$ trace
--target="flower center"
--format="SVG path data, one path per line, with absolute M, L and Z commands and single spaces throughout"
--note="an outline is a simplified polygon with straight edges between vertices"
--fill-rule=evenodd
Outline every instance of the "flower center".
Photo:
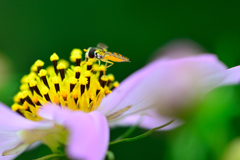
M 57 105 L 62 108 L 66 107 L 73 110 L 80 110 L 86 112 L 90 112 L 96 109 L 99 105 L 103 97 L 111 93 L 112 90 L 120 84 L 116 80 L 115 83 L 113 74 L 105 75 L 106 68 L 103 64 L 99 66 L 95 59 L 89 59 L 82 62 L 82 51 L 79 49 L 74 49 L 71 53 L 70 60 L 76 64 L 69 67 L 69 62 L 63 60 L 59 60 L 58 54 L 54 53 L 50 58 L 51 62 L 52 60 L 53 65 L 43 70 L 44 62 L 38 59 L 31 68 L 30 74 L 26 75 L 21 79 L 21 83 L 20 90 L 16 96 L 15 94 L 14 101 L 15 102 L 12 106 L 12 110 L 31 120 L 38 121 L 42 119 L 37 114 L 38 108 L 47 103 L 51 103 Z

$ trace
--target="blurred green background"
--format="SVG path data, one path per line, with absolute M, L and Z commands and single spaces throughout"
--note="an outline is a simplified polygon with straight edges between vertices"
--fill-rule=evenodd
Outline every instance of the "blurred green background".
M 145 1 L 129 0 L 116 1 L 108 0 L 102 1 L 90 0 L 86 1 L 76 0 L 64 1 L 28 0 L 0 0 L 0 56 L 2 70 L 0 80 L 0 100 L 8 105 L 12 105 L 12 97 L 18 90 L 21 77 L 29 72 L 29 68 L 37 59 L 41 59 L 48 65 L 50 55 L 55 51 L 61 58 L 69 59 L 70 51 L 74 48 L 87 48 L 95 45 L 99 42 L 104 42 L 109 46 L 109 50 L 118 52 L 130 58 L 131 63 L 116 63 L 107 71 L 114 73 L 117 80 L 121 81 L 129 75 L 146 64 L 151 55 L 160 47 L 172 40 L 180 38 L 187 38 L 195 41 L 201 45 L 209 52 L 217 54 L 221 60 L 230 67 L 240 65 L 240 1 L 212 1 L 206 0 L 198 1 L 184 0 L 180 1 L 154 0 Z M 191 160 L 222 159 L 231 141 L 240 136 L 240 123 L 239 100 L 240 90 L 238 86 L 219 88 L 211 94 L 206 102 L 198 112 L 194 114 L 186 124 L 172 131 L 156 132 L 151 136 L 136 142 L 127 143 L 111 146 L 110 150 L 114 152 L 117 160 L 124 159 L 134 159 Z M 22 154 L 18 159 L 27 160 L 50 154 L 50 150 L 45 145 L 30 152 Z M 112 130 L 112 138 L 124 132 L 126 128 Z M 133 134 L 137 135 L 145 132 L 145 130 L 139 129 Z

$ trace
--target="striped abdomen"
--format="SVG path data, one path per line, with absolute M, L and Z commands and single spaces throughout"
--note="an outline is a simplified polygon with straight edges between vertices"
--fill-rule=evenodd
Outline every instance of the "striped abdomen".
M 106 56 L 105 54 L 104 60 L 105 59 L 115 62 L 129 62 L 129 59 L 128 58 L 123 56 L 120 54 L 113 52 L 105 52 Z

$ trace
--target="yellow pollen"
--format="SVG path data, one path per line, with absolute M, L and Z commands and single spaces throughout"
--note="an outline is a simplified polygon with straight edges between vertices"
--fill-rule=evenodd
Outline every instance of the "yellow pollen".
M 63 91 L 61 95 L 64 99 L 65 101 L 67 99 L 68 95 L 69 94 L 65 91 Z
M 59 58 L 57 54 L 55 53 L 53 53 L 50 58 L 50 61 L 55 61 L 59 60 Z
M 47 75 L 47 71 L 45 69 L 41 69 L 38 75 L 41 77 L 46 76 Z
M 31 66 L 33 67 L 30 68 L 30 71 L 35 72 L 37 71 L 37 66 L 35 64 Z
M 85 77 L 90 77 L 91 76 L 91 72 L 90 71 L 86 71 L 85 73 Z
M 23 100 L 25 98 L 28 96 L 28 92 L 27 91 L 23 91 L 21 95 Z
M 48 103 L 53 103 L 60 107 L 67 107 L 74 110 L 80 110 L 84 112 L 90 112 L 96 110 L 100 104 L 102 99 L 108 94 L 111 94 L 111 88 L 115 88 L 116 84 L 114 76 L 111 74 L 107 75 L 105 74 L 106 70 L 105 65 L 100 65 L 96 59 L 88 59 L 88 61 L 82 61 L 82 51 L 79 49 L 73 49 L 71 53 L 70 59 L 76 63 L 69 65 L 68 61 L 60 59 L 56 53 L 53 53 L 50 58 L 52 65 L 45 68 L 43 68 L 44 62 L 38 59 L 31 68 L 31 72 L 27 75 L 23 76 L 21 80 L 20 91 L 14 97 L 14 104 L 11 106 L 13 111 L 15 111 L 30 120 L 36 121 L 40 121 L 42 119 L 37 114 L 39 107 L 43 106 Z
M 105 71 L 106 69 L 104 65 L 100 65 L 99 70 L 101 71 Z
M 100 71 L 99 70 L 99 65 L 97 64 L 93 64 L 92 69 L 94 72 Z
M 85 85 L 88 83 L 88 82 L 87 78 L 80 78 L 80 84 Z
M 103 75 L 101 78 L 102 81 L 108 81 L 108 79 L 106 75 Z
M 35 95 L 33 98 L 32 96 L 32 101 L 36 104 L 38 101 L 38 99 Z
M 74 68 L 75 72 L 81 72 L 81 67 L 78 66 Z
M 69 67 L 69 62 L 63 59 L 60 59 L 58 63 L 60 64 L 61 63 L 65 66 L 64 69 Z
M 32 87 L 33 87 L 37 85 L 37 81 L 33 80 L 31 80 L 29 84 L 31 88 Z
M 28 102 L 27 104 L 26 100 L 22 106 L 19 106 L 19 109 L 23 109 L 24 110 L 28 109 Z
M 63 63 L 59 63 L 57 66 L 58 71 L 59 70 L 67 68 L 66 67 Z
M 72 95 L 74 98 L 78 98 L 79 92 L 77 90 L 73 90 Z
M 53 77 L 52 80 L 53 83 L 56 84 L 60 82 L 59 78 L 57 77 Z
M 113 75 L 114 74 L 110 74 L 108 75 L 107 76 L 108 80 L 113 82 L 115 79 Z
M 59 104 L 60 103 L 59 98 L 59 97 L 55 95 L 54 98 L 54 103 Z
M 21 91 L 27 90 L 29 88 L 27 84 L 25 83 L 21 85 L 20 88 Z
M 115 88 L 119 86 L 119 82 L 117 81 L 116 80 L 113 84 L 113 88 L 114 86 Z
M 20 107 L 21 107 L 19 104 L 15 103 L 11 106 L 11 108 L 13 111 L 17 111 L 19 108 Z
M 42 89 L 42 92 L 45 96 L 49 91 L 49 89 L 48 88 L 44 86 Z
M 69 80 L 70 84 L 76 84 L 77 83 L 77 79 L 73 77 L 72 76 Z
M 36 66 L 38 67 L 42 67 L 44 64 L 44 62 L 40 60 L 37 60 L 35 63 Z

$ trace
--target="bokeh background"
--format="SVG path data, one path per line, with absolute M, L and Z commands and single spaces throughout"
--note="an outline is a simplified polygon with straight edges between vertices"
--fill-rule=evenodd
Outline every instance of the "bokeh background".
M 61 58 L 68 59 L 72 48 L 87 48 L 95 45 L 99 42 L 104 42 L 109 46 L 109 50 L 118 52 L 130 58 L 131 63 L 115 63 L 108 71 L 114 73 L 117 80 L 121 81 L 129 75 L 146 64 L 154 52 L 172 40 L 181 38 L 193 40 L 202 46 L 208 52 L 217 54 L 222 61 L 230 67 L 240 65 L 240 1 L 231 1 L 203 0 L 199 1 L 185 0 L 180 1 L 154 0 L 127 0 L 117 1 L 107 0 L 103 1 L 91 0 L 85 1 L 79 0 L 61 1 L 31 0 L 0 0 L 0 97 L 0 101 L 10 106 L 14 95 L 18 91 L 21 77 L 29 72 L 30 66 L 38 59 L 44 60 L 46 65 L 50 64 L 49 57 L 55 51 Z M 240 135 L 240 99 L 240 86 L 235 86 L 219 88 L 211 93 L 199 110 L 191 115 L 183 126 L 170 131 L 156 132 L 151 136 L 135 142 L 125 143 L 109 147 L 114 152 L 117 160 L 138 159 L 184 160 L 229 159 L 229 155 L 233 156 L 233 160 L 237 158 L 237 153 L 240 149 L 240 143 L 237 139 Z M 37 158 L 51 153 L 47 147 L 41 146 L 32 151 L 23 153 L 17 160 L 25 160 Z M 112 130 L 112 139 L 124 132 L 126 128 Z M 138 129 L 133 135 L 143 134 L 146 130 Z

